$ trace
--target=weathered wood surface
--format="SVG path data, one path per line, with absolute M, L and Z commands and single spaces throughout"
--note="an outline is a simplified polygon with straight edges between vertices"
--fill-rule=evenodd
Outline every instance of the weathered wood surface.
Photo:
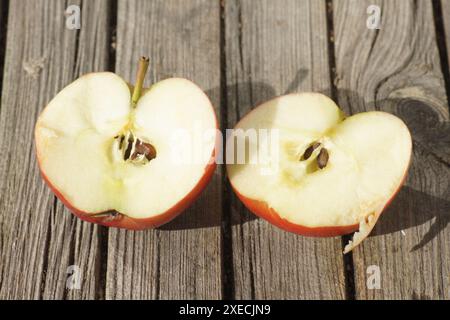
M 238 120 L 259 103 L 277 95 L 300 91 L 321 91 L 329 95 L 331 86 L 330 79 L 325 2 L 321 1 L 225 1 L 225 27 L 226 85 L 227 128 L 232 128 Z M 341 238 L 321 239 L 306 238 L 282 231 L 249 213 L 230 191 L 228 198 L 232 229 L 233 272 L 235 297 L 247 299 L 301 299 L 310 298 L 345 299 L 345 283 L 343 265 Z
M 138 298 L 151 299 L 184 299 L 221 298 L 221 252 L 220 248 L 221 194 L 221 172 L 219 168 L 207 189 L 194 205 L 174 221 L 160 229 L 138 232 L 113 230 L 109 230 L 108 261 L 106 292 L 106 299 Z M 174 76 L 189 78 L 207 91 L 219 115 L 220 59 L 220 10 L 218 1 L 201 0 L 191 1 L 176 0 L 166 1 L 123 1 L 118 2 L 116 72 L 130 81 L 134 81 L 138 57 L 147 54 L 150 58 L 150 74 L 147 83 Z
M 442 21 L 444 29 L 444 33 L 442 35 L 446 45 L 447 55 L 447 67 L 449 67 L 450 65 L 450 0 L 441 0 L 440 5 L 441 3 L 441 16 L 440 18 L 444 21 Z M 450 67 L 448 71 L 446 72 L 450 73 Z
M 64 12 L 69 4 L 65 1 L 40 0 L 31 2 L 22 0 L 10 2 L 6 53 L 0 119 L 0 220 L 0 299 L 73 298 L 95 298 L 101 290 L 99 286 L 99 266 L 100 260 L 98 227 L 81 222 L 73 217 L 54 197 L 40 178 L 34 151 L 34 125 L 38 114 L 54 95 L 81 73 L 96 70 L 103 70 L 106 66 L 108 49 L 107 28 L 107 0 L 83 1 L 83 28 L 79 31 L 66 29 Z M 68 265 L 78 265 L 81 272 L 81 290 L 65 291 Z M 73 0 L 70 4 L 81 4 Z
M 212 1 L 208 0 L 131 1 L 91 0 L 57 1 L 45 0 L 0 2 L 0 45 L 7 35 L 6 47 L 0 46 L 1 93 L 0 108 L 0 283 L 0 299 L 96 299 L 268 298 L 393 299 L 450 298 L 450 123 L 448 99 L 449 90 L 450 0 L 419 1 L 357 0 Z M 56 93 L 81 74 L 93 71 L 113 69 L 130 82 L 134 81 L 137 58 L 142 55 L 150 55 L 151 65 L 147 83 L 173 76 L 187 77 L 201 86 L 211 98 L 224 128 L 230 128 L 255 105 L 276 95 L 299 91 L 320 91 L 338 98 L 338 103 L 349 114 L 367 110 L 383 110 L 397 114 L 409 125 L 414 139 L 414 157 L 406 185 L 378 224 L 372 236 L 343 261 L 341 239 L 316 239 L 300 237 L 281 231 L 249 213 L 234 195 L 224 177 L 224 167 L 219 167 L 212 182 L 199 200 L 180 217 L 160 229 L 138 232 L 108 229 L 79 221 L 53 196 L 40 178 L 34 153 L 33 131 L 37 115 Z M 82 5 L 82 30 L 70 30 L 65 27 L 64 11 L 71 4 Z M 379 31 L 366 28 L 367 7 L 373 4 L 382 6 L 382 23 Z M 81 289 L 66 290 L 67 269 L 72 264 L 81 268 Z M 367 268 L 374 265 L 381 269 L 381 289 L 370 290 L 367 286 Z M 117 37 L 111 37 L 117 23 Z M 440 9 L 441 22 L 435 21 Z
M 450 132 L 449 111 L 436 39 L 431 1 L 354 1 L 336 0 L 333 7 L 337 74 L 336 81 L 340 106 L 348 113 L 355 113 L 367 110 L 381 110 L 391 112 L 402 118 L 410 128 L 414 142 L 413 158 L 407 182 L 389 209 L 381 218 L 372 236 L 353 252 L 355 270 L 356 298 L 361 299 L 406 299 L 449 298 L 450 246 Z M 372 4 L 380 5 L 382 9 L 381 30 L 370 30 L 366 27 L 367 7 Z M 370 290 L 366 284 L 368 277 L 367 268 L 372 265 L 378 266 L 381 271 L 381 289 Z

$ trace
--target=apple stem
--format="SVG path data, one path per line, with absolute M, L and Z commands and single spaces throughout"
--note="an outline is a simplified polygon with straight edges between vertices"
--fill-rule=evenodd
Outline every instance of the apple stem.
M 141 95 L 143 85 L 145 78 L 146 73 L 149 65 L 149 58 L 147 57 L 141 57 L 139 61 L 139 65 L 137 74 L 136 81 L 132 96 L 132 102 L 133 108 L 137 103 Z

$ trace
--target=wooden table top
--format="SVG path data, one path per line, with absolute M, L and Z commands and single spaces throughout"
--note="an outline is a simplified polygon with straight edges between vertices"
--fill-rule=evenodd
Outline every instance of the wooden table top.
M 1 0 L 0 5 L 0 70 L 2 74 L 0 116 L 0 299 L 376 299 L 450 299 L 450 127 L 448 98 L 450 93 L 450 1 L 328 0 L 135 0 L 32 0 Z M 255 105 L 277 95 L 303 91 L 318 91 L 332 97 L 347 114 L 370 110 L 384 110 L 400 116 L 410 128 L 414 141 L 413 160 L 406 183 L 369 238 L 351 254 L 342 255 L 343 246 L 349 238 L 308 238 L 284 232 L 251 214 L 234 195 L 226 179 L 224 166 L 219 166 L 210 185 L 194 205 L 174 221 L 158 229 L 137 232 L 106 228 L 79 221 L 59 202 L 41 180 L 34 152 L 33 130 L 38 114 L 56 93 L 83 73 L 105 70 L 113 71 L 131 82 L 135 77 L 137 59 L 142 55 L 149 55 L 151 62 L 147 83 L 174 76 L 191 79 L 204 89 L 214 104 L 222 128 L 230 128 Z M 70 3 L 81 7 L 81 29 L 67 28 L 65 12 Z M 368 28 L 369 5 L 377 5 L 381 10 L 380 29 Z M 74 265 L 80 280 L 77 287 L 67 286 L 73 271 Z M 376 272 L 379 277 L 379 288 L 370 284 Z

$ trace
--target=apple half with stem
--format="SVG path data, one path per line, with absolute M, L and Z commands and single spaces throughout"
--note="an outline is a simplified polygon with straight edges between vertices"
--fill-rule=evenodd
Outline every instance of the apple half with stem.
M 214 172 L 217 123 L 216 115 L 209 99 L 201 89 L 187 79 L 175 78 L 167 79 L 154 84 L 147 91 L 142 88 L 148 64 L 148 58 L 141 58 L 136 83 L 134 87 L 115 74 L 106 72 L 88 74 L 81 77 L 59 92 L 43 111 L 36 122 L 35 139 L 38 163 L 44 179 L 57 196 L 72 212 L 83 220 L 109 226 L 136 230 L 160 226 L 172 219 L 190 205 L 207 185 Z M 187 138 L 188 145 L 174 141 L 174 132 L 183 133 Z M 186 154 L 186 150 L 198 153 L 191 159 L 176 161 Z M 209 139 L 193 132 L 211 132 Z
M 346 118 L 343 113 L 331 99 L 319 93 L 302 93 L 282 96 L 269 101 L 252 110 L 235 127 L 233 133 L 227 141 L 227 171 L 233 190 L 248 209 L 278 227 L 301 235 L 322 237 L 343 235 L 359 230 L 343 252 L 348 252 L 369 235 L 381 213 L 395 195 L 403 183 L 410 163 L 412 148 L 412 142 L 410 132 L 402 120 L 392 114 L 376 111 L 360 113 Z M 250 139 L 252 130 L 258 131 L 262 129 L 278 132 L 275 139 Z M 245 139 L 245 161 L 236 161 L 238 138 Z

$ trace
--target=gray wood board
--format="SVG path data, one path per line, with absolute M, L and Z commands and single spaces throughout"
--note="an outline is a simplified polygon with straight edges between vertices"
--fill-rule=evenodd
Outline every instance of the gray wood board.
M 450 64 L 450 0 L 441 0 L 442 20 L 443 18 L 444 34 L 445 38 L 444 40 L 446 45 L 447 55 L 447 63 L 448 61 L 447 68 Z M 450 73 L 450 69 L 448 69 L 446 73 Z
M 394 113 L 405 121 L 413 136 L 413 158 L 406 183 L 387 211 L 383 214 L 372 235 L 353 254 L 355 270 L 356 295 L 357 299 L 406 299 L 449 298 L 450 244 L 449 222 L 450 218 L 450 133 L 449 112 L 436 39 L 431 1 L 356 1 L 336 0 L 333 7 L 337 74 L 335 81 L 337 87 L 340 106 L 349 114 L 370 110 L 380 110 Z M 366 25 L 368 5 L 379 5 L 382 11 L 381 30 L 369 30 Z M 373 289 L 374 271 L 380 269 L 381 289 Z
M 107 22 L 108 0 L 73 2 L 69 4 L 79 4 L 82 9 L 82 30 L 70 30 L 65 27 L 66 19 L 64 12 L 69 5 L 68 1 L 48 1 L 42 0 L 30 2 L 22 0 L 10 2 L 4 77 L 0 117 L 0 151 L 3 156 L 0 161 L 0 299 L 71 298 L 95 298 L 99 283 L 99 244 L 98 227 L 79 221 L 55 199 L 40 177 L 34 150 L 34 127 L 38 114 L 56 93 L 82 73 L 104 69 L 107 65 L 108 41 Z M 65 290 L 69 265 L 77 265 L 81 274 L 80 290 Z

